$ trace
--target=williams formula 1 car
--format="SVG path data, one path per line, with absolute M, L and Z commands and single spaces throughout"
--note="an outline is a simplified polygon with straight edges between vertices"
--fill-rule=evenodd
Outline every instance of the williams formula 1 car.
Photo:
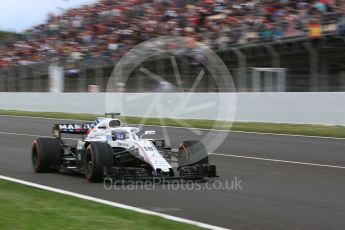
M 33 141 L 31 155 L 33 167 L 36 173 L 41 173 L 55 171 L 71 171 L 84 174 L 89 182 L 99 182 L 108 177 L 119 180 L 157 180 L 161 179 L 204 180 L 209 178 L 216 177 L 216 165 L 209 165 L 208 154 L 204 145 L 199 141 L 183 141 L 177 150 L 172 150 L 171 147 L 166 146 L 164 139 L 155 139 L 149 138 L 155 135 L 155 131 L 147 131 L 141 132 L 138 127 L 123 125 L 120 120 L 115 118 L 116 113 L 109 113 L 112 117 L 97 118 L 94 122 L 82 124 L 58 124 L 54 125 L 53 130 L 54 138 L 40 138 Z M 67 144 L 60 135 L 64 133 L 69 134 L 79 134 L 81 137 L 77 144 L 71 145 Z

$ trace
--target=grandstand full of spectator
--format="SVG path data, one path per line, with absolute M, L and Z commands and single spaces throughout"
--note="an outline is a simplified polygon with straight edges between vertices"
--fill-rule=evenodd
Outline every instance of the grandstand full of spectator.
M 73 63 L 81 62 L 87 65 L 97 63 L 113 63 L 132 47 L 148 39 L 168 35 L 188 36 L 215 49 L 222 49 L 233 45 L 244 44 L 249 42 L 276 41 L 289 37 L 306 36 L 312 32 L 317 32 L 319 27 L 327 32 L 337 30 L 334 26 L 340 23 L 339 28 L 344 28 L 344 14 L 345 3 L 340 0 L 222 0 L 133 0 L 126 1 L 110 0 L 101 0 L 94 4 L 86 5 L 77 9 L 70 9 L 59 15 L 49 14 L 47 22 L 25 31 L 21 40 L 15 41 L 12 45 L 0 48 L 0 68 L 4 68 L 14 65 L 28 65 L 41 62 L 63 61 L 65 65 L 73 67 Z

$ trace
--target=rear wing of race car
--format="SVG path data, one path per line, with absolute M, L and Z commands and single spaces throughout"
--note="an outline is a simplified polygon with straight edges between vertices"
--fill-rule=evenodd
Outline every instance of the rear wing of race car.
M 62 133 L 71 134 L 76 134 L 83 135 L 87 134 L 92 127 L 91 128 L 92 124 L 90 123 L 86 124 L 55 124 L 53 127 L 53 134 L 55 137 L 60 139 Z
M 61 139 L 61 135 L 62 133 L 71 134 L 76 134 L 83 135 L 88 134 L 89 130 L 93 128 L 101 121 L 98 120 L 103 118 L 97 118 L 96 121 L 88 123 L 80 124 L 55 124 L 53 127 L 53 135 L 57 138 Z M 115 116 L 120 116 L 120 113 L 108 112 L 110 113 L 105 113 L 106 117 L 110 115 L 114 120 Z

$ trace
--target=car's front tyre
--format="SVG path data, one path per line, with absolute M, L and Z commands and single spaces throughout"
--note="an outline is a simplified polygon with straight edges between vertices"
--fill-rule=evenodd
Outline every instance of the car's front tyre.
M 100 142 L 94 142 L 90 144 L 89 144 L 87 148 L 86 147 L 85 158 L 85 169 L 86 179 L 91 182 L 101 182 L 104 178 L 104 167 L 110 167 L 114 165 L 114 158 L 112 149 L 110 145 L 106 143 Z

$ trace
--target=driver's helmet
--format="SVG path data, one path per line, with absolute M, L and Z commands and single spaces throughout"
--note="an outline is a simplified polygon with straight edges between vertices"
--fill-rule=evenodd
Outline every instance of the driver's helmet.
M 125 140 L 127 137 L 126 132 L 117 132 L 119 131 L 115 132 L 112 133 L 113 139 L 118 140 Z

